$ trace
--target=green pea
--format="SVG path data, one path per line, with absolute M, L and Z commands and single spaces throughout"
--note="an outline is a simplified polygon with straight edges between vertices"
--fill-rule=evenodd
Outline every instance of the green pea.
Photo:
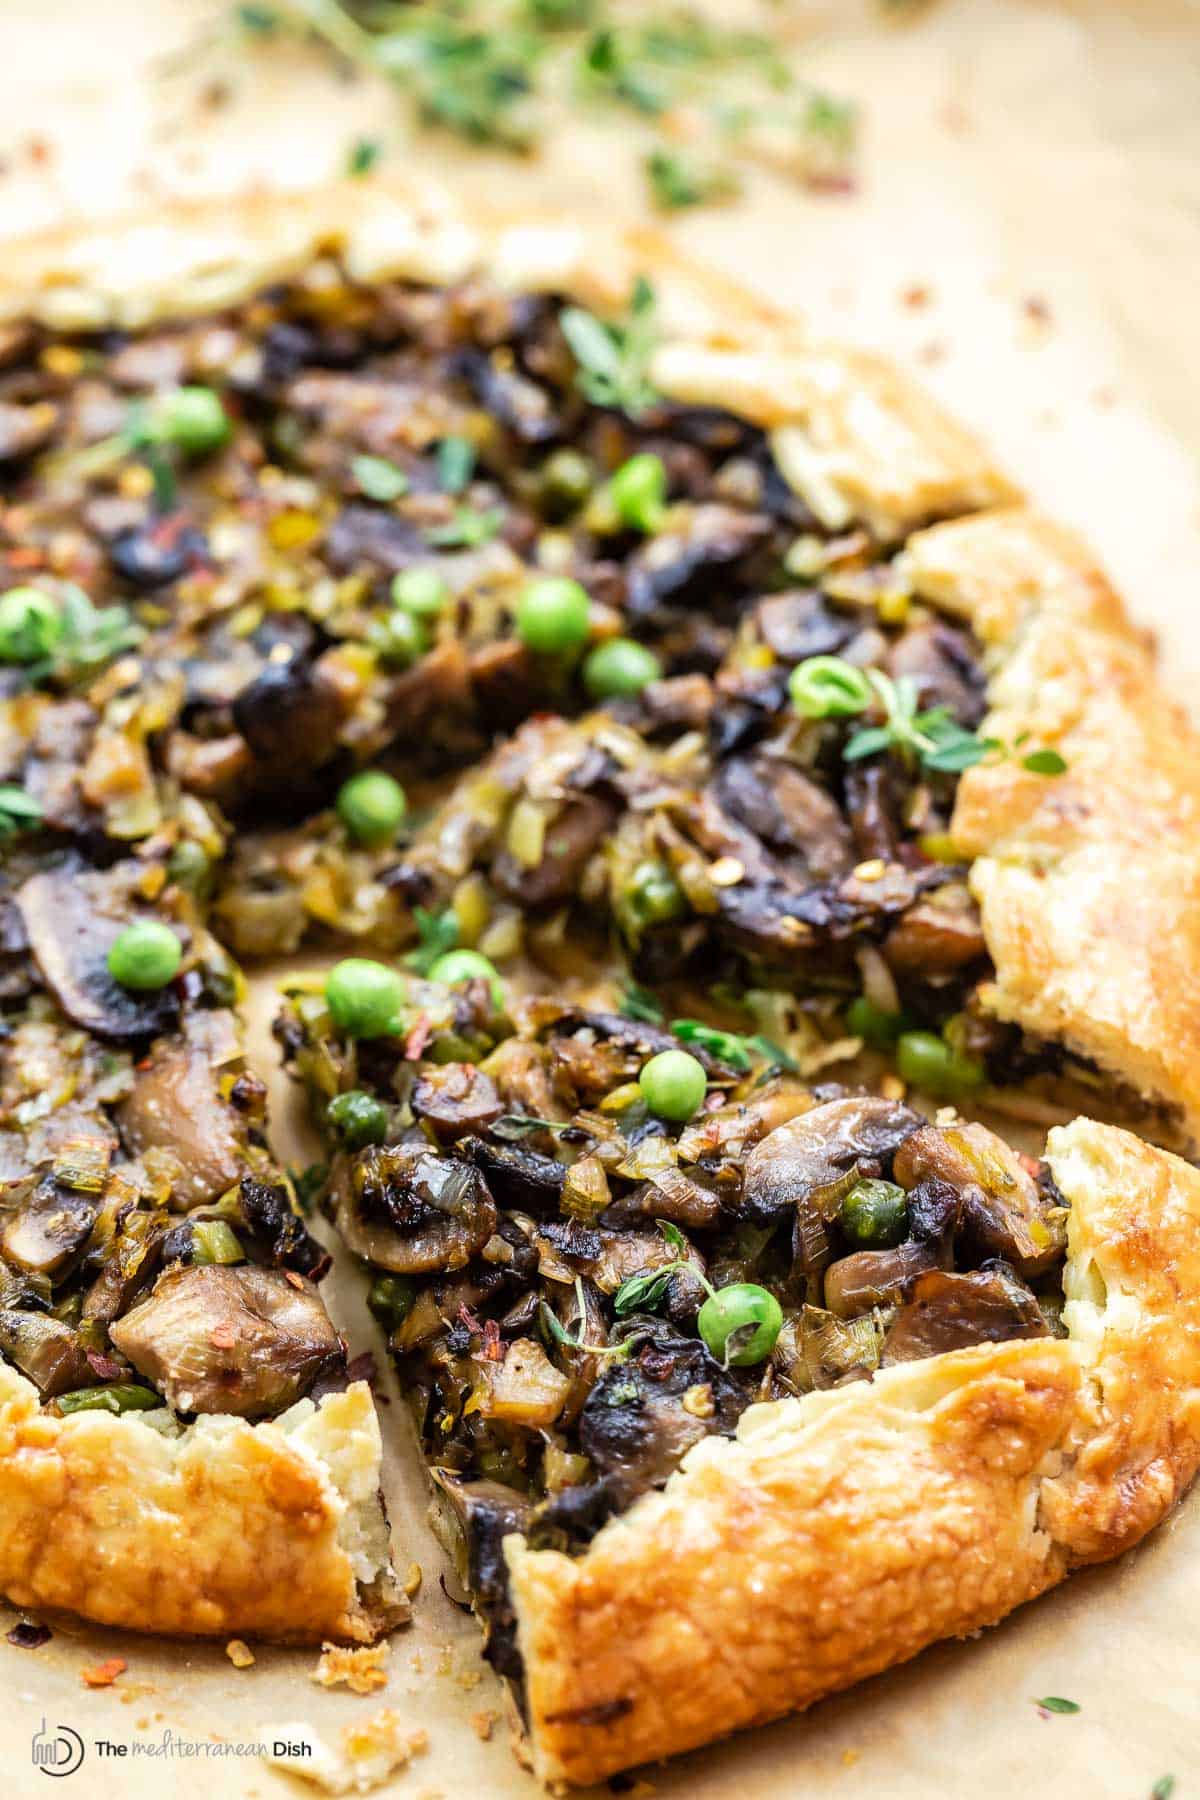
M 898 1071 L 905 1082 L 938 1099 L 952 1100 L 982 1085 L 985 1079 L 985 1068 L 977 1059 L 952 1049 L 942 1038 L 929 1031 L 904 1032 L 898 1039 L 896 1055 Z
M 192 1262 L 197 1265 L 230 1265 L 244 1261 L 244 1253 L 241 1244 L 230 1226 L 224 1220 L 199 1220 L 192 1225 Z
M 707 1087 L 707 1077 L 703 1065 L 693 1056 L 682 1050 L 667 1050 L 654 1055 L 643 1067 L 637 1081 L 646 1107 L 657 1116 L 672 1122 L 683 1123 L 690 1119 L 704 1100 Z
M 493 1002 L 497 1009 L 502 1009 L 505 1003 L 504 987 L 493 963 L 480 952 L 469 949 L 454 949 L 437 958 L 428 971 L 428 979 L 454 987 L 477 978 L 488 981 Z
M 422 623 L 407 611 L 396 609 L 384 619 L 372 623 L 369 634 L 370 640 L 384 663 L 406 669 L 421 658 L 428 648 L 428 638 Z
M 596 477 L 593 466 L 580 452 L 567 448 L 554 451 L 546 460 L 539 472 L 539 498 L 543 512 L 552 519 L 559 520 L 575 511 L 587 501 Z
M 154 404 L 152 414 L 152 436 L 175 445 L 188 455 L 199 456 L 211 453 L 227 442 L 231 434 L 231 425 L 219 395 L 210 386 L 188 385 L 162 396 Z
M 388 1110 L 382 1102 L 362 1090 L 357 1089 L 338 1094 L 330 1101 L 326 1113 L 327 1122 L 343 1144 L 351 1150 L 385 1142 L 388 1125 Z
M 449 597 L 449 588 L 442 574 L 432 565 L 421 565 L 400 572 L 393 579 L 390 592 L 393 603 L 403 611 L 420 620 L 435 619 L 443 610 Z
M 903 1027 L 903 1014 L 884 1011 L 863 995 L 853 1000 L 847 1008 L 845 1015 L 847 1027 L 851 1034 L 862 1039 L 873 1048 L 884 1049 L 894 1044 Z
M 857 1247 L 866 1249 L 891 1248 L 903 1241 L 908 1231 L 907 1197 L 904 1189 L 893 1183 L 878 1179 L 865 1179 L 858 1182 L 842 1200 L 840 1212 L 840 1223 L 845 1236 Z
M 872 689 L 864 671 L 836 656 L 823 655 L 806 658 L 792 671 L 788 685 L 793 704 L 802 716 L 812 719 L 848 717 L 859 714 L 868 708 L 873 698 Z
M 390 1274 L 379 1276 L 372 1282 L 368 1292 L 367 1301 L 369 1309 L 386 1331 L 395 1331 L 405 1320 L 413 1306 L 416 1291 L 412 1282 L 404 1277 Z
M 635 868 L 627 892 L 630 907 L 641 922 L 652 925 L 670 922 L 682 916 L 687 910 L 687 899 L 669 867 L 664 863 L 652 860 L 641 863 Z
M 712 1355 L 727 1366 L 750 1366 L 764 1361 L 774 1347 L 783 1324 L 782 1310 L 776 1297 L 758 1284 L 736 1283 L 712 1293 L 698 1312 L 697 1323 L 701 1337 Z
M 107 958 L 108 972 L 122 986 L 138 992 L 162 989 L 175 977 L 182 961 L 182 946 L 178 937 L 166 924 L 156 920 L 143 920 L 129 925 L 117 937 L 110 948 Z
M 383 771 L 372 770 L 362 772 L 348 779 L 339 790 L 335 807 L 339 817 L 355 840 L 369 847 L 379 847 L 391 841 L 404 818 L 407 808 L 405 791 L 395 779 Z
M 653 453 L 643 452 L 631 457 L 614 472 L 610 484 L 610 492 L 615 509 L 622 523 L 634 530 L 650 533 L 658 529 L 664 517 L 667 488 L 666 470 L 661 458 Z
M 50 655 L 61 639 L 64 627 L 59 609 L 49 597 L 33 586 L 23 585 L 8 590 L 0 596 L 0 661 L 18 664 L 32 663 Z
M 379 962 L 362 958 L 347 958 L 334 965 L 326 978 L 325 1001 L 333 1022 L 338 1029 L 355 1038 L 370 1038 L 393 1034 L 399 1029 L 399 1016 L 405 1000 L 405 986 L 397 973 Z
M 212 864 L 208 854 L 197 841 L 185 838 L 179 841 L 172 850 L 167 865 L 167 872 L 171 879 L 179 885 L 200 896 L 206 895 L 211 885 Z
M 653 651 L 629 638 L 617 637 L 598 645 L 588 654 L 583 666 L 583 682 L 589 693 L 598 700 L 636 697 L 646 685 L 661 678 L 663 673 L 661 662 Z
M 590 603 L 586 591 L 578 581 L 565 577 L 541 577 L 529 583 L 520 597 L 516 613 L 517 636 L 532 650 L 546 654 L 558 654 L 579 648 L 586 642 L 589 632 Z
M 55 1403 L 62 1414 L 67 1415 L 86 1410 L 102 1410 L 116 1415 L 127 1411 L 158 1409 L 166 1404 L 154 1390 L 133 1384 L 111 1384 L 106 1386 L 95 1386 L 72 1391 L 58 1395 Z

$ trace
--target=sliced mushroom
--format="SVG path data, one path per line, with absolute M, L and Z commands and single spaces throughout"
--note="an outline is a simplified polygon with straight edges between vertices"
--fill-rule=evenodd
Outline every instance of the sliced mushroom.
M 491 872 L 494 884 L 501 892 L 529 907 L 549 906 L 572 896 L 586 862 L 610 831 L 617 817 L 615 804 L 597 795 L 591 793 L 570 795 L 545 828 L 540 859 L 530 867 L 505 848 L 495 857 Z
M 915 902 L 892 928 L 883 944 L 883 954 L 894 971 L 923 978 L 954 974 L 987 954 L 978 906 L 963 883 L 951 882 Z
M 494 1200 L 480 1171 L 467 1161 L 438 1157 L 414 1145 L 367 1149 L 334 1183 L 335 1223 L 348 1248 L 394 1273 L 416 1273 L 460 1268 L 485 1245 L 496 1229 L 497 1215 Z
M 877 1174 L 908 1136 L 924 1123 L 920 1115 L 903 1104 L 871 1096 L 853 1096 L 821 1104 L 780 1126 L 752 1150 L 746 1164 L 741 1211 L 757 1223 L 772 1223 L 802 1202 L 826 1218 L 832 1217 L 842 1197 L 864 1173 Z
M 334 684 L 306 657 L 297 655 L 268 662 L 261 674 L 238 694 L 233 706 L 233 721 L 265 773 L 273 779 L 288 780 L 311 771 L 331 756 L 342 717 L 342 700 Z
M 594 1386 L 580 1417 L 580 1445 L 599 1474 L 619 1479 L 627 1500 L 666 1480 L 692 1445 L 709 1434 L 732 1435 L 748 1398 L 740 1382 L 711 1357 L 701 1342 L 682 1336 L 658 1320 L 632 1322 L 630 1329 L 648 1331 L 628 1358 L 610 1363 Z
M 41 1182 L 21 1208 L 9 1216 L 0 1230 L 0 1249 L 8 1260 L 27 1272 L 44 1275 L 53 1280 L 60 1278 L 73 1267 L 90 1237 L 97 1218 L 98 1207 L 96 1199 L 90 1195 L 59 1187 L 51 1177 Z
M 713 786 L 722 809 L 755 834 L 800 880 L 825 881 L 850 869 L 856 858 L 849 828 L 833 798 L 812 779 L 784 760 L 763 754 L 730 758 L 725 762 Z
M 6 1309 L 0 1311 L 0 1352 L 35 1383 L 44 1399 L 93 1383 L 94 1378 L 84 1347 L 77 1333 L 63 1322 L 44 1314 Z
M 1011 1147 L 981 1124 L 974 1122 L 943 1129 L 927 1125 L 903 1144 L 895 1158 L 895 1179 L 908 1188 L 931 1177 L 948 1183 L 961 1193 L 960 1228 L 971 1251 L 978 1257 L 999 1256 L 1012 1264 L 1021 1275 L 1031 1277 L 1042 1273 L 1059 1259 L 1066 1243 L 1065 1212 L 1046 1198 Z
M 149 1059 L 138 1067 L 133 1091 L 115 1115 L 127 1148 L 137 1157 L 150 1149 L 169 1151 L 179 1169 L 172 1181 L 173 1203 L 183 1210 L 212 1201 L 236 1183 L 246 1164 L 246 1121 L 220 1092 L 221 1054 L 218 1019 L 229 1020 L 227 1015 L 202 1014 L 189 1018 L 184 1038 L 170 1037 L 153 1046 Z
M 874 1307 L 899 1301 L 914 1278 L 938 1267 L 939 1253 L 930 1246 L 907 1242 L 891 1249 L 860 1251 L 834 1262 L 825 1270 L 824 1293 L 826 1308 L 841 1319 L 854 1318 Z
M 163 1395 L 174 1410 L 191 1413 L 226 1413 L 249 1418 L 276 1415 L 302 1397 L 321 1373 L 342 1360 L 341 1343 L 314 1287 L 301 1277 L 247 1265 L 212 1265 L 173 1268 L 160 1277 L 151 1294 L 111 1328 L 112 1342 Z
M 416 1082 L 411 1096 L 415 1116 L 426 1121 L 440 1143 L 449 1144 L 464 1136 L 484 1132 L 501 1115 L 503 1104 L 492 1081 L 472 1063 L 453 1062 L 425 1071 Z
M 508 1571 L 503 1549 L 504 1537 L 524 1531 L 534 1510 L 531 1501 L 515 1490 L 493 1480 L 466 1481 L 447 1468 L 434 1468 L 430 1471 L 438 1496 L 433 1515 L 434 1531 L 452 1560 L 459 1581 L 489 1625 L 488 1658 L 501 1674 L 520 1679 L 523 1664 L 515 1642 L 515 1624 L 508 1596 Z
M 129 898 L 130 874 L 121 864 L 108 871 L 90 871 L 76 859 L 68 859 L 27 879 L 15 897 L 39 973 L 62 1011 L 76 1024 L 111 1042 L 130 1042 L 158 1035 L 168 1027 L 178 1013 L 178 998 L 173 987 L 138 993 L 121 987 L 109 973 L 106 959 L 113 942 L 134 916 Z
M 885 1337 L 881 1361 L 884 1366 L 930 1356 L 976 1344 L 1048 1335 L 1050 1329 L 1033 1293 L 1023 1283 L 1001 1268 L 965 1273 L 934 1271 L 919 1276 L 912 1286 L 910 1300 L 899 1309 Z
M 485 1172 L 490 1190 L 501 1205 L 539 1214 L 554 1214 L 558 1212 L 566 1177 L 566 1166 L 553 1158 L 530 1150 L 519 1144 L 499 1144 L 484 1138 L 472 1138 L 463 1145 L 463 1153 Z

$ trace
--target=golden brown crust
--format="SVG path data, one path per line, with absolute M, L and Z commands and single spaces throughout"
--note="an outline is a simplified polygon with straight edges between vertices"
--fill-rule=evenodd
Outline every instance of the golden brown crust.
M 0 319 L 29 315 L 62 330 L 134 325 L 233 304 L 267 282 L 299 274 L 316 253 L 338 253 L 351 276 L 367 283 L 397 277 L 444 283 L 483 271 L 516 290 L 563 293 L 602 311 L 623 307 L 639 273 L 655 285 L 663 337 L 651 374 L 672 398 L 728 405 L 775 434 L 780 465 L 824 521 L 834 528 L 857 518 L 888 542 L 931 520 L 1010 501 L 1016 492 L 971 438 L 892 365 L 866 354 L 810 343 L 794 320 L 676 252 L 660 233 L 637 227 L 601 229 L 556 215 L 515 218 L 472 216 L 434 190 L 390 182 L 339 184 L 300 195 L 259 194 L 174 207 L 167 217 L 132 217 L 87 232 L 57 231 L 7 247 L 0 279 Z
M 1028 773 L 1017 756 L 969 770 L 960 782 L 952 835 L 973 863 L 970 877 L 996 973 L 985 999 L 995 1014 L 1040 1037 L 1066 1044 L 1142 1093 L 1180 1110 L 1188 1137 L 1200 1139 L 1200 739 L 1161 690 L 1150 653 L 1086 549 L 1072 535 L 1024 511 L 1011 510 L 939 526 L 911 539 L 904 558 L 918 593 L 970 619 L 990 650 L 988 733 L 1011 745 L 1026 733 L 1028 746 L 1060 749 L 1069 770 L 1057 779 Z
M 798 1708 L 908 1657 L 939 1638 L 978 1630 L 1055 1583 L 1075 1564 L 1114 1555 L 1160 1520 L 1200 1460 L 1200 1173 L 1114 1129 L 1081 1120 L 1051 1135 L 1051 1166 L 1074 1207 L 1070 1229 L 1071 1340 L 1034 1340 L 979 1347 L 884 1371 L 870 1383 L 750 1410 L 735 1440 L 705 1439 L 666 1486 L 605 1527 L 580 1559 L 506 1542 L 526 1666 L 532 1751 L 541 1778 L 583 1783 Z
M 369 1391 L 360 1383 L 312 1408 L 306 1402 L 285 1422 L 252 1427 L 239 1420 L 209 1417 L 183 1432 L 168 1436 L 136 1416 L 89 1412 L 61 1419 L 40 1411 L 35 1391 L 20 1375 L 0 1364 L 0 1588 L 17 1606 L 69 1610 L 104 1624 L 165 1633 L 208 1636 L 234 1633 L 277 1640 L 369 1641 L 401 1616 L 386 1569 L 386 1530 L 377 1501 L 380 1436 Z

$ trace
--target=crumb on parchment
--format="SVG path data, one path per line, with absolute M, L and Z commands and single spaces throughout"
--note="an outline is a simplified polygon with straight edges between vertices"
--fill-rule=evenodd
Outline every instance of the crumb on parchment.
M 87 1687 L 97 1689 L 111 1687 L 128 1666 L 127 1660 L 117 1655 L 98 1664 L 80 1671 L 80 1679 Z
M 472 1715 L 470 1719 L 471 1726 L 480 1740 L 486 1742 L 490 1740 L 492 1733 L 500 1715 L 495 1709 L 485 1708 Z
M 387 1685 L 388 1675 L 385 1666 L 388 1648 L 386 1642 L 352 1649 L 326 1642 L 310 1679 L 327 1689 L 343 1683 L 355 1694 L 370 1694 Z
M 306 1723 L 292 1722 L 260 1729 L 259 1737 L 271 1767 L 295 1775 L 331 1794 L 363 1794 L 373 1791 L 428 1748 L 428 1732 L 406 1725 L 398 1712 L 385 1707 L 343 1728 L 335 1750 Z M 279 1745 L 285 1746 L 284 1754 L 276 1752 Z
M 225 1647 L 225 1654 L 234 1667 L 241 1669 L 253 1666 L 256 1660 L 254 1654 L 249 1647 L 243 1640 L 235 1638 L 230 1640 Z

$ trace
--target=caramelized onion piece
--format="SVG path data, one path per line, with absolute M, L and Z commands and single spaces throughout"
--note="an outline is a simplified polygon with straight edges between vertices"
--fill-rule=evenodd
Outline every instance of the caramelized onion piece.
M 976 1344 L 1048 1335 L 1049 1328 L 1033 1293 L 1021 1282 L 1000 1268 L 961 1273 L 936 1270 L 920 1276 L 912 1285 L 910 1301 L 900 1307 L 885 1337 L 881 1361 L 884 1366 L 930 1356 Z

